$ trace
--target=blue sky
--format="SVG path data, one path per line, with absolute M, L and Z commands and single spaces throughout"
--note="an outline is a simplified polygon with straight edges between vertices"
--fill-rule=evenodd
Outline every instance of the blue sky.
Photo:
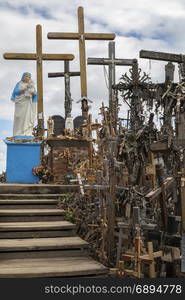
M 0 51 L 0 63 L 1 67 L 0 78 L 1 93 L 0 102 L 0 172 L 5 169 L 6 153 L 6 148 L 3 142 L 3 137 L 12 135 L 12 124 L 14 109 L 13 103 L 10 100 L 10 96 L 15 85 L 20 79 L 22 73 L 26 71 L 31 72 L 33 80 L 36 81 L 35 66 L 35 62 L 29 61 L 8 61 L 3 59 L 3 52 L 35 52 L 35 28 L 37 24 L 41 24 L 43 31 L 43 52 L 48 53 L 70 53 L 75 55 L 75 59 L 70 65 L 71 70 L 79 72 L 78 41 L 47 40 L 47 32 L 77 32 L 77 10 L 78 6 L 84 6 L 85 24 L 86 32 L 97 32 L 116 33 L 116 54 L 117 58 L 139 58 L 139 50 L 143 49 L 169 52 L 182 53 L 185 48 L 184 32 L 185 24 L 185 0 L 157 0 L 153 1 L 143 0 L 133 0 L 127 1 L 113 0 L 51 0 L 47 1 L 43 0 L 10 0 L 4 1 L 0 0 L 0 30 L 1 34 Z M 63 71 L 63 62 L 44 62 L 44 113 L 46 121 L 50 115 L 57 114 L 64 115 L 64 86 L 63 79 L 59 78 L 48 78 L 48 72 L 54 72 Z M 98 116 L 98 108 L 102 102 L 108 104 L 108 91 L 105 82 L 103 66 L 87 66 L 88 86 L 88 97 L 93 100 L 92 109 L 93 119 Z M 87 57 L 107 57 L 108 53 L 108 41 L 86 41 L 86 48 Z M 150 70 L 148 60 L 139 60 L 142 71 L 151 72 L 152 81 L 161 82 L 164 78 L 164 63 L 153 61 Z M 80 83 L 79 78 L 71 78 L 71 89 L 73 100 L 73 116 L 80 114 L 80 105 L 76 103 L 80 96 Z M 122 74 L 129 70 L 127 67 L 118 67 L 116 72 L 117 82 Z M 125 114 L 124 107 L 121 107 L 121 114 Z

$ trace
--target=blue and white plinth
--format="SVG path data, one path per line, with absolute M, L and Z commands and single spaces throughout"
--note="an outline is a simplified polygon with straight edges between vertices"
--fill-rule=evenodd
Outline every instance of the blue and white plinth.
M 40 157 L 41 151 L 41 146 L 42 142 L 35 142 L 34 137 L 22 136 L 13 137 L 13 141 L 6 139 L 4 141 L 7 145 L 7 150 L 6 173 L 6 183 L 27 183 L 31 184 L 39 182 L 39 177 L 32 174 L 32 168 L 41 165 Z M 14 141 L 17 139 L 26 139 L 25 142 Z

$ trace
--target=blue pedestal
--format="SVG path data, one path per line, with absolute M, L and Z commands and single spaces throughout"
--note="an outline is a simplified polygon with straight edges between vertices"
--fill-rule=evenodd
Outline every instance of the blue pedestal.
M 40 153 L 41 143 L 43 142 L 31 142 L 32 138 L 30 137 L 30 141 L 30 142 L 21 143 L 10 141 L 5 139 L 4 141 L 7 145 L 7 154 L 6 177 L 6 182 L 9 183 L 38 183 L 39 179 L 39 177 L 32 174 L 32 168 L 37 166 L 40 165 Z M 22 137 L 15 137 L 18 138 L 24 138 Z M 29 137 L 26 137 L 27 140 Z

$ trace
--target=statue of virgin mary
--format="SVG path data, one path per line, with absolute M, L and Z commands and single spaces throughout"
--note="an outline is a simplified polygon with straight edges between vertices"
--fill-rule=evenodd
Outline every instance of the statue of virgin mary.
M 33 81 L 31 79 L 31 74 L 27 72 L 25 72 L 22 76 L 21 81 L 18 82 L 15 87 L 13 91 L 11 99 L 15 104 L 14 118 L 13 129 L 13 136 L 32 136 L 33 134 L 33 130 L 36 114 L 37 93 L 36 92 Z

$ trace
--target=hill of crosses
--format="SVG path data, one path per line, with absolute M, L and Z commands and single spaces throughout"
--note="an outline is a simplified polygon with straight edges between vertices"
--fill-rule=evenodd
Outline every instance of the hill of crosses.
M 36 25 L 36 53 L 4 53 L 4 59 L 31 60 L 36 64 L 36 87 L 32 86 L 31 74 L 25 73 L 14 89 L 12 99 L 15 103 L 13 136 L 4 139 L 7 146 L 6 169 L 0 176 L 0 231 L 1 235 L 0 252 L 0 277 L 35 277 L 100 276 L 122 278 L 128 277 L 142 278 L 185 277 L 185 56 L 177 53 L 168 53 L 145 50 L 141 50 L 139 54 L 140 58 L 166 62 L 164 70 L 164 81 L 160 83 L 152 82 L 152 69 L 150 76 L 141 70 L 137 58 L 116 58 L 115 33 L 87 33 L 84 24 L 84 7 L 78 7 L 78 27 L 76 32 L 49 32 L 47 36 L 49 40 L 57 39 L 70 44 L 73 39 L 79 43 L 79 72 L 73 70 L 71 65 L 76 58 L 74 53 L 62 54 L 52 54 L 42 53 L 42 25 Z M 63 98 L 63 114 L 50 116 L 48 120 L 44 120 L 43 74 L 45 61 L 63 61 L 63 72 L 48 73 L 48 77 L 63 77 L 62 82 L 65 88 Z M 93 73 L 93 64 L 107 69 L 108 94 L 107 105 L 88 98 L 87 75 L 87 64 Z M 88 40 L 97 41 L 101 44 L 101 40 L 107 41 L 106 57 L 89 57 L 85 47 Z M 73 119 L 73 98 L 70 82 L 75 75 L 80 78 L 81 99 L 75 99 L 81 107 L 81 113 Z M 116 83 L 116 71 L 118 65 L 122 68 L 122 77 Z M 174 82 L 175 67 L 179 69 L 179 82 Z M 99 109 L 99 119 L 93 119 L 92 110 Z M 120 109 L 121 104 L 127 114 L 123 116 Z

